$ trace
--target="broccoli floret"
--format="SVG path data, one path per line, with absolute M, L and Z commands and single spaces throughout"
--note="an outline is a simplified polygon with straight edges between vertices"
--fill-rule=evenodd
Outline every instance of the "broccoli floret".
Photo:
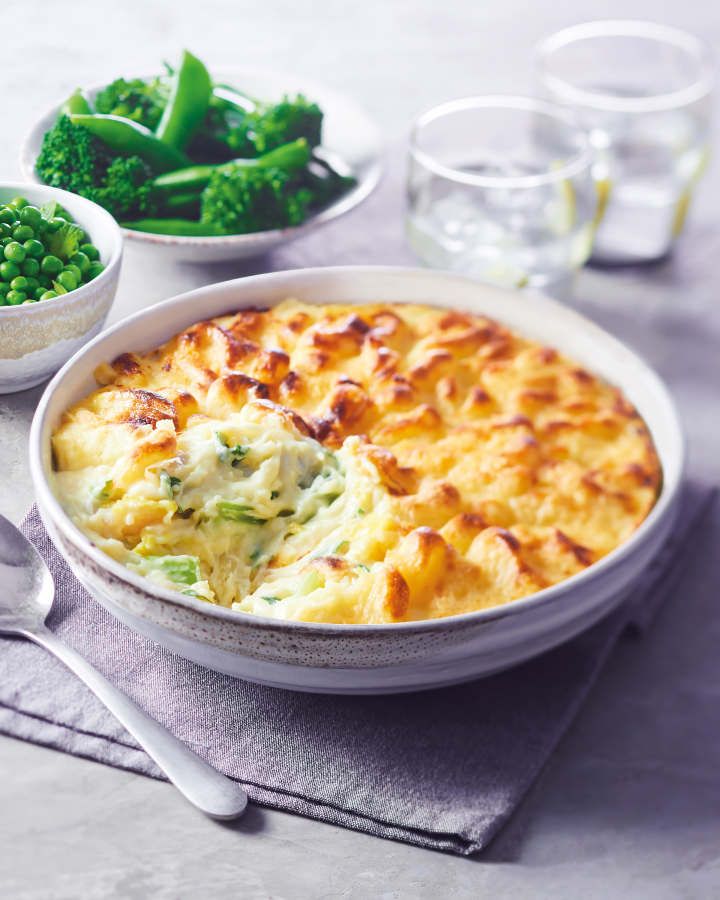
M 310 148 L 320 145 L 323 116 L 322 110 L 314 103 L 309 101 L 302 95 L 292 98 L 285 96 L 278 104 L 260 107 L 248 115 L 249 134 L 257 153 L 262 154 L 281 145 L 300 138 L 305 138 Z
M 73 125 L 68 117 L 61 115 L 53 127 L 44 137 L 41 151 L 36 162 L 36 171 L 46 184 L 71 191 L 100 204 L 119 219 L 146 214 L 149 210 L 150 182 L 152 172 L 145 162 L 136 156 L 124 158 L 114 157 L 107 147 L 82 126 Z
M 150 184 L 153 174 L 146 162 L 137 156 L 122 158 L 115 158 L 108 167 L 101 184 L 96 189 L 92 198 L 118 218 L 127 218 L 131 216 L 147 214 L 150 210 Z
M 98 113 L 115 115 L 125 117 L 144 125 L 152 130 L 156 128 L 160 120 L 169 95 L 169 88 L 165 79 L 157 78 L 146 81 L 139 79 L 128 80 L 119 78 L 98 92 L 95 98 L 95 106 Z
M 227 234 L 248 233 L 298 225 L 306 219 L 312 199 L 312 191 L 298 186 L 293 173 L 278 168 L 248 167 L 230 163 L 217 169 L 212 175 L 209 184 L 202 193 L 201 214 L 201 223 Z
M 300 138 L 305 138 L 310 148 L 320 145 L 323 117 L 322 110 L 303 96 L 298 94 L 295 98 L 285 97 L 277 104 L 255 104 L 254 108 L 246 109 L 215 97 L 209 109 L 204 123 L 190 149 L 190 156 L 215 159 L 229 156 L 249 158 L 255 157 Z
M 73 125 L 68 116 L 60 116 L 53 127 L 44 136 L 42 146 L 36 162 L 36 171 L 46 184 L 87 196 L 101 180 L 111 161 L 110 155 L 100 142 L 89 133 L 88 129 Z

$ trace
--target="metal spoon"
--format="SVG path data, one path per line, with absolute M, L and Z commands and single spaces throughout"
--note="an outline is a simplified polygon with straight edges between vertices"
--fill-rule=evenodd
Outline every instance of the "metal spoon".
M 60 641 L 44 624 L 53 602 L 55 589 L 51 573 L 35 548 L 8 520 L 0 515 L 0 633 L 24 636 L 49 650 L 80 678 L 118 719 L 187 799 L 213 819 L 232 819 L 242 814 L 247 804 L 247 795 L 240 785 L 222 775 L 205 762 L 162 726 L 146 714 L 74 650 Z

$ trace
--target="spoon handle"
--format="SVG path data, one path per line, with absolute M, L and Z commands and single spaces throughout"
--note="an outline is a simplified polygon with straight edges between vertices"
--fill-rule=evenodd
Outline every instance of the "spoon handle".
M 216 819 L 232 819 L 243 813 L 247 804 L 247 795 L 240 785 L 218 772 L 193 752 L 159 723 L 147 715 L 126 695 L 113 685 L 72 648 L 61 641 L 47 628 L 41 626 L 23 634 L 51 652 L 79 677 L 116 717 L 164 772 L 169 779 L 188 800 L 210 817 Z

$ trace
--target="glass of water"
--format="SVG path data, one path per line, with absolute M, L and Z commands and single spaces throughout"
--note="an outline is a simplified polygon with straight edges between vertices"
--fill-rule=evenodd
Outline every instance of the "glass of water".
M 593 247 L 593 260 L 610 263 L 631 263 L 655 260 L 666 255 L 683 228 L 693 191 L 709 157 L 710 104 L 714 70 L 710 52 L 699 38 L 673 28 L 647 22 L 617 20 L 593 22 L 567 28 L 543 40 L 536 49 L 536 71 L 542 96 L 570 108 L 587 132 L 596 157 L 593 169 L 599 200 L 598 226 Z
M 409 143 L 407 237 L 416 254 L 430 266 L 457 271 L 502 286 L 562 287 L 589 256 L 597 198 L 591 175 L 592 154 L 584 132 L 567 112 L 547 102 L 523 97 L 498 95 L 470 97 L 447 102 L 422 114 L 414 125 Z

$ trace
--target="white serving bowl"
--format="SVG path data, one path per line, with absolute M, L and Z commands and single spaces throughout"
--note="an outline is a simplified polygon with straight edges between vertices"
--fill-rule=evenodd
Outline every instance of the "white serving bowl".
M 122 261 L 122 239 L 121 230 L 111 215 L 96 204 L 77 195 L 51 187 L 20 183 L 0 182 L 0 205 L 17 196 L 22 196 L 36 206 L 54 200 L 65 207 L 99 250 L 105 270 L 89 283 L 55 299 L 25 305 L 0 307 L 0 394 L 16 392 L 36 385 L 48 379 L 84 344 L 101 330 L 115 296 Z
M 40 513 L 53 540 L 88 591 L 124 623 L 184 656 L 216 670 L 242 678 L 289 689 L 338 693 L 378 693 L 417 690 L 472 679 L 515 665 L 562 642 L 590 626 L 616 606 L 667 537 L 673 521 L 683 469 L 684 444 L 676 412 L 666 389 L 656 374 L 629 349 L 588 320 L 546 297 L 483 285 L 463 277 L 426 270 L 372 267 L 345 267 L 276 272 L 208 286 L 174 298 L 135 315 L 114 326 L 77 354 L 50 383 L 37 409 L 30 437 L 30 462 Z M 648 423 L 663 467 L 663 485 L 657 504 L 630 540 L 583 572 L 531 596 L 497 608 L 440 619 L 384 625 L 341 625 L 288 622 L 247 615 L 156 587 L 103 554 L 74 526 L 60 505 L 51 488 L 51 433 L 65 410 L 95 388 L 94 367 L 127 351 L 147 351 L 199 319 L 227 313 L 246 306 L 271 306 L 290 296 L 313 303 L 413 302 L 460 309 L 491 316 L 534 339 L 558 348 L 622 389 Z
M 382 170 L 382 140 L 378 127 L 359 105 L 346 96 L 312 80 L 290 74 L 256 69 L 230 68 L 211 72 L 216 81 L 231 84 L 251 96 L 268 101 L 279 101 L 283 95 L 300 93 L 319 104 L 325 115 L 323 123 L 323 146 L 339 156 L 349 165 L 358 181 L 357 186 L 334 203 L 299 226 L 249 234 L 207 237 L 187 237 L 151 234 L 128 229 L 123 230 L 126 237 L 161 252 L 167 259 L 188 262 L 208 262 L 229 261 L 258 256 L 311 232 L 353 209 L 369 196 L 378 184 Z M 41 183 L 34 169 L 44 134 L 51 128 L 57 117 L 62 104 L 58 103 L 45 113 L 32 128 L 21 149 L 20 164 L 22 172 L 28 180 Z M 92 99 L 107 82 L 88 88 L 86 93 Z

